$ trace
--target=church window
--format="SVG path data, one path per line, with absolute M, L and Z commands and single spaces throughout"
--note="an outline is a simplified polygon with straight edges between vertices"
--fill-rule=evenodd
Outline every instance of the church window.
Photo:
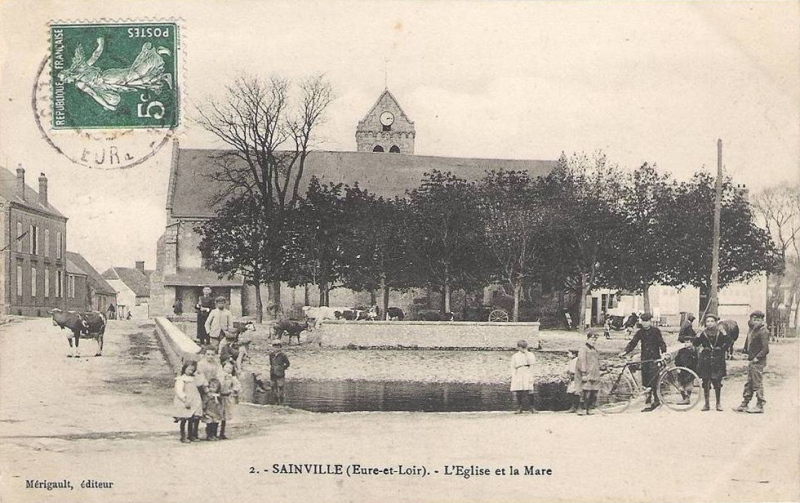
M 400 153 L 400 150 L 398 146 L 397 145 L 393 145 L 390 149 L 389 152 L 392 153 Z
M 383 146 L 377 145 L 373 148 L 373 152 L 384 152 Z

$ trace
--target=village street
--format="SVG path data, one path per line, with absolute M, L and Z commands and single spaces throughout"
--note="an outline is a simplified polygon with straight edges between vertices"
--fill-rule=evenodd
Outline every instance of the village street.
M 621 415 L 580 417 L 563 413 L 516 415 L 509 413 L 373 413 L 319 414 L 268 406 L 239 406 L 240 417 L 230 428 L 231 441 L 181 444 L 170 415 L 172 375 L 157 344 L 151 322 L 110 321 L 103 357 L 66 358 L 70 352 L 64 335 L 47 319 L 15 319 L 0 327 L 0 501 L 5 502 L 79 501 L 83 502 L 314 501 L 603 501 L 797 501 L 800 497 L 798 398 L 798 343 L 788 342 L 773 345 L 766 378 L 767 414 L 738 414 L 730 410 L 740 402 L 743 378 L 727 379 L 723 396 L 726 412 L 672 412 L 663 408 L 646 415 L 635 410 Z M 272 474 L 273 465 L 291 463 L 394 468 L 395 475 Z M 74 489 L 25 489 L 28 480 L 58 482 L 69 479 Z M 445 475 L 457 465 L 489 470 L 489 475 Z M 425 468 L 426 477 L 397 474 L 398 466 Z M 112 488 L 80 489 L 85 479 L 114 484 Z M 552 470 L 552 475 L 524 475 L 524 466 Z M 93 355 L 93 341 L 82 341 L 82 354 Z M 510 475 L 509 465 L 520 469 L 521 475 Z M 321 472 L 337 470 L 323 465 Z

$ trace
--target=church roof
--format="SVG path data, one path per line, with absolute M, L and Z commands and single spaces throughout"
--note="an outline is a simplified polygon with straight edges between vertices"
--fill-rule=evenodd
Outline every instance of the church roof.
M 435 170 L 447 172 L 471 181 L 481 178 L 487 170 L 528 171 L 532 176 L 547 175 L 554 167 L 557 161 L 465 158 L 410 155 L 391 153 L 320 151 L 313 151 L 308 156 L 304 172 L 305 186 L 312 176 L 316 176 L 323 183 L 333 182 L 353 185 L 357 182 L 359 186 L 383 197 L 403 196 L 408 190 L 418 187 L 425 173 Z M 213 201 L 222 188 L 210 177 L 218 168 L 217 162 L 220 157 L 230 153 L 226 150 L 180 149 L 176 142 L 167 201 L 167 209 L 171 217 L 185 217 L 206 218 L 214 216 Z
M 369 110 L 362 120 L 358 124 L 362 124 L 366 122 L 369 118 L 376 110 L 379 106 L 383 100 L 386 95 L 393 101 L 397 108 L 403 116 L 409 123 L 413 125 L 414 123 L 405 112 L 400 105 L 398 101 L 390 91 L 386 88 L 382 94 L 378 98 L 374 104 Z

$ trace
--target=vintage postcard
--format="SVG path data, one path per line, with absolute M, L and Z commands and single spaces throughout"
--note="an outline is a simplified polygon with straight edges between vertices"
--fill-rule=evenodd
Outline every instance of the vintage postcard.
M 800 31 L 800 6 L 796 2 L 322 1 L 0 1 L 0 495 L 1 502 L 339 501 L 344 502 L 741 502 L 800 501 Z

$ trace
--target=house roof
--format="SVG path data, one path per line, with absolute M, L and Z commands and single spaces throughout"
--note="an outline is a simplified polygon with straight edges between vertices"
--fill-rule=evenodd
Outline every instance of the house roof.
M 407 190 L 418 187 L 424 173 L 436 170 L 452 173 L 467 180 L 476 180 L 482 177 L 487 169 L 526 171 L 533 176 L 546 175 L 555 167 L 556 161 L 465 158 L 410 155 L 390 153 L 320 151 L 312 151 L 306 161 L 304 179 L 309 180 L 313 174 L 323 182 L 344 183 L 352 185 L 357 182 L 359 186 L 384 197 L 403 196 Z M 213 202 L 221 187 L 210 175 L 219 170 L 218 163 L 222 157 L 231 158 L 231 150 L 180 149 L 176 141 L 174 147 L 169 188 L 166 207 L 171 217 L 193 217 L 206 218 L 214 216 Z
M 70 263 L 88 277 L 89 284 L 97 293 L 107 295 L 115 295 L 116 291 L 107 282 L 88 262 L 83 256 L 77 253 L 67 251 L 66 254 L 68 268 L 68 272 L 70 272 Z
M 144 274 L 136 268 L 112 267 L 102 274 L 102 277 L 107 280 L 120 280 L 134 292 L 137 297 L 150 297 L 150 284 L 149 275 L 153 271 L 145 271 Z
M 75 275 L 81 275 L 86 276 L 87 274 L 67 255 L 66 267 L 67 273 Z
M 42 205 L 39 199 L 39 193 L 25 183 L 25 199 L 20 198 L 16 190 L 17 178 L 17 174 L 5 168 L 0 168 L 0 197 L 8 201 L 29 209 L 66 219 L 52 204 Z
M 215 287 L 241 287 L 244 282 L 243 276 L 235 275 L 231 278 L 224 277 L 220 279 L 216 273 L 205 269 L 195 268 L 183 268 L 176 274 L 166 274 L 163 279 L 163 284 L 169 286 L 187 286 L 202 287 L 206 286 Z

